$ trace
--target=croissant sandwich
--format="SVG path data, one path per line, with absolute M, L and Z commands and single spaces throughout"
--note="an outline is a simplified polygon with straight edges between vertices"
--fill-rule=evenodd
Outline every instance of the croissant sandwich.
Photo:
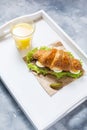
M 47 46 L 39 48 L 34 48 L 33 50 L 29 51 L 29 52 L 26 57 L 26 61 L 29 69 L 33 71 L 39 75 L 40 74 L 45 75 L 43 76 L 50 75 L 51 75 L 58 79 L 58 80 L 63 78 L 64 80 L 64 77 L 69 77 L 74 79 L 78 78 L 82 76 L 84 71 L 83 70 L 81 61 L 75 58 L 74 57 L 71 53 L 72 52 L 69 52 L 65 50 L 61 49 L 57 49 L 56 47 L 45 47 Z
M 39 62 L 40 65 L 41 63 L 43 67 L 47 67 L 54 71 L 58 72 L 63 71 L 70 71 L 72 73 L 78 73 L 82 70 L 82 66 L 80 61 L 77 59 L 71 57 L 69 53 L 62 50 L 52 49 L 50 50 L 40 50 L 36 51 L 34 55 L 33 54 L 33 58 L 37 60 L 38 61 L 36 64 L 39 66 L 38 63 Z

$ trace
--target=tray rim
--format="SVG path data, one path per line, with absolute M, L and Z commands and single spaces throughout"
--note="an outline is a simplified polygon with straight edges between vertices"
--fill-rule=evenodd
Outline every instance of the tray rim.
M 52 25 L 53 24 L 55 26 L 54 31 L 56 27 L 57 28 L 58 28 L 63 35 L 70 41 L 71 41 L 72 45 L 78 50 L 79 50 L 82 55 L 84 56 L 84 61 L 86 59 L 87 61 L 87 55 L 77 46 L 79 45 L 76 45 L 74 41 L 59 27 L 52 19 L 53 18 L 49 18 L 51 17 L 47 15 L 49 14 L 47 14 L 42 10 L 41 10 L 37 12 L 32 14 L 26 15 L 19 17 L 16 18 L 9 21 L 5 24 L 0 27 L 0 32 L 4 32 L 4 30 L 8 28 L 10 25 L 10 24 L 14 24 L 16 21 L 20 19 L 20 20 L 24 19 L 28 17 L 32 17 L 31 18 L 35 16 L 35 18 L 38 17 L 36 18 L 42 17 L 47 19 L 49 23 L 50 20 Z M 66 113 L 65 113 L 60 117 L 47 126 L 45 129 L 49 128 L 51 126 L 63 117 L 68 113 L 78 106 L 80 102 L 81 103 L 84 102 L 87 98 L 85 95 L 83 99 L 82 99 L 72 107 L 68 110 L 67 111 Z M 15 96 L 10 90 L 8 86 L 6 84 L 2 77 L 0 77 L 0 78 L 5 85 L 8 90 L 11 94 L 12 96 L 20 107 L 30 121 L 31 121 L 35 128 L 37 128 L 39 130 L 35 125 L 34 123 L 27 114 L 23 108 L 20 104 L 20 101 L 17 101 L 16 97 Z M 0 36 L 2 37 L 8 34 L 9 32 L 8 30 L 7 33 L 1 33 L 4 34 Z
M 76 103 L 64 113 L 58 118 L 53 122 L 46 127 L 46 129 L 47 129 L 54 125 L 59 121 L 66 116 L 68 115 L 66 114 L 68 114 L 73 111 L 73 110 L 79 106 L 87 100 L 87 96 L 84 96 L 83 98 Z

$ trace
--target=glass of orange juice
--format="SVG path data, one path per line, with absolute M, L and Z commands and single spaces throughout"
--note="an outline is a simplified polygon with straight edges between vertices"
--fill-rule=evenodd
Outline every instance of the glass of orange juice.
M 20 50 L 25 50 L 30 48 L 33 36 L 35 30 L 35 26 L 33 22 L 29 23 L 21 23 L 14 25 L 11 31 L 11 32 L 16 44 L 16 47 Z

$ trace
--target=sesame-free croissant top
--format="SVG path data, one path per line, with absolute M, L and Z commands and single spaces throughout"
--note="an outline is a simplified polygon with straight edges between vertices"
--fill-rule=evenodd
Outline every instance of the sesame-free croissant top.
M 49 50 L 38 50 L 34 53 L 33 58 L 37 60 L 43 65 L 46 67 L 50 68 L 51 70 L 55 68 L 59 70 L 60 69 L 64 71 L 72 71 L 76 72 L 82 70 L 82 66 L 80 61 L 79 60 L 74 58 L 74 57 L 71 56 L 69 52 L 63 50 L 59 50 L 55 48 L 53 48 Z

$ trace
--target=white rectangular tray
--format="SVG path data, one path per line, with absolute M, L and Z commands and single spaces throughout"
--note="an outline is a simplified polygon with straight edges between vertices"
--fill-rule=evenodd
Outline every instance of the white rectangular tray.
M 10 34 L 10 28 L 15 24 L 21 22 L 28 22 L 32 20 L 35 22 L 36 26 L 36 30 L 34 35 L 33 44 L 32 42 L 33 47 L 38 46 L 47 45 L 52 43 L 56 41 L 61 41 L 67 49 L 68 50 L 72 52 L 76 57 L 81 59 L 83 63 L 84 70 L 87 70 L 87 57 L 83 52 L 65 33 L 45 12 L 41 10 L 41 11 L 35 13 L 31 15 L 23 16 L 12 20 L 7 23 L 0 28 L 0 75 L 2 80 L 5 84 L 7 88 L 12 95 L 21 107 L 23 111 L 24 111 L 28 118 L 30 118 L 32 122 L 38 130 L 42 130 L 47 128 L 55 122 L 65 115 L 66 111 L 69 112 L 73 106 L 79 102 L 79 101 L 87 96 L 87 72 L 85 72 L 84 76 L 83 76 L 65 87 L 52 96 L 52 97 L 48 95 L 40 85 L 36 78 L 34 76 L 28 69 L 20 54 L 17 50 L 15 46 L 14 40 L 13 40 L 11 35 Z

